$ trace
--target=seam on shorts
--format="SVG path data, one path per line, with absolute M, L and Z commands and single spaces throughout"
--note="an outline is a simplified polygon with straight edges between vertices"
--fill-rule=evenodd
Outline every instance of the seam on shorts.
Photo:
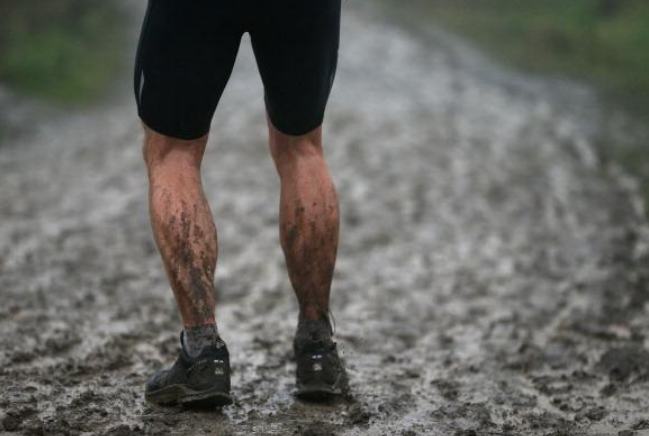
M 136 60 L 140 75 L 139 80 L 139 89 L 134 89 L 138 108 L 142 105 L 142 97 L 144 82 L 144 76 L 143 55 L 142 51 L 144 46 L 147 41 L 148 32 L 153 11 L 154 4 L 157 0 L 148 0 L 147 6 L 137 48 L 136 55 Z M 134 74 L 138 74 L 137 70 Z

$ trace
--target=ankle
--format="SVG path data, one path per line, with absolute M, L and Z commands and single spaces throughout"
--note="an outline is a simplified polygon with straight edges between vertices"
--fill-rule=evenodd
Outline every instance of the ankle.
M 331 342 L 333 335 L 333 328 L 327 315 L 325 315 L 316 319 L 308 319 L 300 314 L 296 333 L 294 341 L 295 346 L 300 346 L 307 343 L 322 341 L 323 342 Z
M 181 345 L 185 351 L 190 357 L 194 358 L 200 355 L 203 349 L 217 345 L 217 343 L 220 339 L 216 324 L 210 324 L 202 326 L 197 326 L 185 327 L 183 330 Z
M 328 309 L 324 309 L 317 307 L 301 307 L 299 313 L 299 322 L 306 321 L 318 321 L 323 320 L 328 321 L 329 311 Z

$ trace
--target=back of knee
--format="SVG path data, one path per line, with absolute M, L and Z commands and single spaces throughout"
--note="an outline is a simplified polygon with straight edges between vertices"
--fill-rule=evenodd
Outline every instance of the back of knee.
M 171 165 L 178 166 L 188 166 L 199 169 L 206 143 L 206 138 L 202 138 L 195 140 L 182 140 L 170 137 L 154 132 L 149 129 L 145 129 L 145 136 L 143 144 L 143 157 L 146 164 L 149 169 L 154 169 L 158 167 Z
M 273 157 L 276 162 L 295 162 L 304 159 L 323 158 L 323 150 L 321 142 L 315 138 L 305 137 L 279 138 L 275 137 L 270 142 L 270 150 Z

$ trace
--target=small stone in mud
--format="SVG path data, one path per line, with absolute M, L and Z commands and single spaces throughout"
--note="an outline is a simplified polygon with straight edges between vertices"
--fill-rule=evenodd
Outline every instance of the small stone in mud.
M 36 409 L 29 407 L 20 410 L 10 411 L 5 415 L 1 422 L 3 428 L 7 431 L 15 431 L 21 428 L 25 419 L 32 415 L 36 413 Z
M 542 349 L 531 343 L 527 342 L 523 342 L 518 349 L 517 354 L 513 356 L 509 356 L 503 366 L 505 369 L 514 371 L 527 372 L 540 367 L 547 361 L 546 357 Z
M 117 426 L 110 429 L 106 434 L 106 435 L 115 436 L 128 436 L 132 434 L 132 430 L 131 429 L 128 425 L 124 424 L 121 424 Z
M 19 414 L 13 412 L 9 412 L 2 420 L 2 425 L 4 430 L 12 432 L 18 430 L 21 426 L 23 419 Z
M 389 355 L 384 356 L 383 361 L 385 363 L 393 363 L 397 362 L 397 358 L 393 355 L 391 354 L 387 354 Z
M 401 414 L 410 406 L 414 403 L 414 399 L 412 395 L 408 394 L 403 394 L 398 397 L 394 399 L 384 402 L 378 405 L 378 411 L 382 414 L 388 416 L 392 415 L 397 416 Z
M 27 425 L 25 425 L 24 431 L 26 436 L 43 436 L 44 434 L 43 423 L 41 420 L 37 420 Z
M 573 436 L 571 435 L 573 434 L 566 430 L 558 430 L 548 434 L 547 436 Z
M 489 410 L 484 403 L 465 403 L 463 404 L 452 404 L 439 408 L 431 413 L 431 417 L 444 422 L 453 422 L 456 428 L 458 427 L 466 429 L 469 427 L 489 428 L 494 426 Z
M 302 430 L 298 433 L 301 436 L 335 436 L 336 434 L 331 426 L 323 423 L 315 423 Z
M 607 373 L 610 379 L 621 382 L 628 380 L 631 376 L 642 377 L 647 375 L 649 370 L 645 362 L 649 361 L 649 353 L 638 346 L 635 347 L 628 347 L 611 349 L 603 354 L 597 366 L 601 370 Z
M 27 351 L 18 351 L 11 356 L 11 359 L 12 363 L 20 364 L 23 363 L 28 363 L 35 359 L 36 356 L 35 353 Z
M 454 436 L 477 436 L 477 432 L 474 430 L 462 430 L 460 431 L 456 431 L 454 434 Z
M 459 385 L 456 381 L 438 379 L 432 381 L 431 385 L 435 386 L 439 391 L 441 396 L 448 400 L 456 400 L 459 396 Z
M 615 384 L 613 384 L 609 383 L 600 390 L 600 395 L 604 397 L 609 397 L 613 395 L 617 392 L 617 388 Z
M 548 436 L 569 436 L 573 434 L 568 431 L 573 429 L 573 423 L 556 414 L 545 412 L 539 414 L 537 413 L 528 414 L 527 417 L 529 424 L 532 429 L 539 429 L 558 428 L 561 429 L 547 435 Z
M 605 408 L 601 406 L 597 406 L 586 410 L 577 414 L 575 417 L 575 421 L 581 421 L 585 419 L 594 422 L 600 421 L 609 414 L 608 413 Z
M 367 425 L 372 417 L 371 413 L 359 404 L 356 404 L 350 408 L 349 413 L 346 419 L 346 423 L 350 425 Z
M 417 370 L 411 369 L 406 369 L 404 372 L 403 376 L 410 379 L 415 379 L 420 377 L 421 375 Z
M 648 430 L 649 428 L 649 420 L 643 419 L 634 424 L 632 427 L 633 430 Z

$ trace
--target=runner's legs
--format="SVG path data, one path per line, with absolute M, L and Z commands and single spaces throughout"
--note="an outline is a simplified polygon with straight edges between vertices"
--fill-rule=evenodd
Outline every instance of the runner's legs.
M 244 28 L 240 2 L 232 0 L 194 0 L 187 2 L 172 0 L 150 0 L 142 29 L 135 65 L 134 88 L 139 115 L 145 128 L 144 154 L 150 182 L 150 215 L 154 236 L 179 307 L 185 329 L 191 346 L 196 332 L 210 332 L 215 330 L 191 328 L 214 325 L 215 295 L 213 282 L 217 257 L 217 241 L 216 228 L 201 185 L 200 167 L 213 114 L 233 68 Z
M 200 182 L 200 164 L 212 116 L 232 69 L 242 33 L 249 30 L 264 88 L 270 131 L 270 148 L 282 182 L 280 230 L 290 276 L 304 317 L 319 318 L 327 311 L 338 238 L 338 202 L 322 151 L 321 124 L 336 70 L 340 21 L 340 0 L 258 0 L 254 10 L 247 10 L 251 2 L 197 0 L 187 3 L 170 0 L 151 0 L 140 42 L 136 64 L 135 91 L 139 114 L 146 127 L 145 154 L 150 180 L 151 217 L 155 236 L 186 327 L 209 323 L 214 316 L 213 276 L 216 259 L 216 233 Z

